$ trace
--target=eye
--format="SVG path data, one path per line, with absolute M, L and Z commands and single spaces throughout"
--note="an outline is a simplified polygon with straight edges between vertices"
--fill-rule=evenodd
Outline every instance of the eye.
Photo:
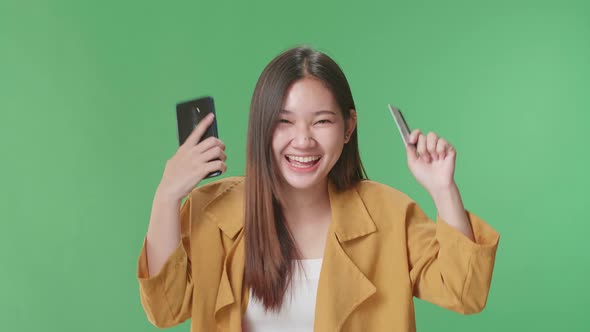
M 327 119 L 323 119 L 318 121 L 315 123 L 320 124 L 328 124 L 333 122 Z
M 290 123 L 290 121 L 286 119 L 279 119 L 279 123 Z

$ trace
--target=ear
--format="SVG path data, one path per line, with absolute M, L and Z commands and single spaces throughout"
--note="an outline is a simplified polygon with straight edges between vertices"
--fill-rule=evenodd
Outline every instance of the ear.
M 353 109 L 349 109 L 350 115 L 348 119 L 345 120 L 345 143 L 347 143 L 350 141 L 352 133 L 353 133 L 356 127 L 357 121 L 356 111 Z

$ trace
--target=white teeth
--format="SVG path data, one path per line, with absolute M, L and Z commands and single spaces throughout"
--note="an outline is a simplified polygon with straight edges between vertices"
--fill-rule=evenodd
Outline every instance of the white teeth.
M 307 156 L 303 157 L 301 156 L 287 155 L 287 157 L 291 160 L 297 161 L 298 162 L 307 163 L 318 160 L 321 157 L 319 156 Z

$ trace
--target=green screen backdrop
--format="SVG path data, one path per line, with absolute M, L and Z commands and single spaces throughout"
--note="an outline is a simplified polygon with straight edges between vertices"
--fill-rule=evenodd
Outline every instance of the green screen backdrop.
M 341 65 L 350 82 L 357 106 L 361 153 L 370 178 L 407 192 L 434 218 L 434 204 L 408 171 L 402 144 L 386 105 L 390 102 L 401 107 L 411 127 L 439 133 L 458 149 L 456 178 L 467 208 L 479 215 L 502 234 L 487 308 L 481 314 L 465 317 L 416 299 L 418 331 L 589 331 L 590 273 L 588 198 L 590 184 L 587 130 L 590 120 L 590 6 L 587 1 L 308 1 L 77 1 L 0 1 L 0 120 L 1 126 L 0 331 L 157 331 L 148 322 L 140 305 L 135 274 L 137 257 L 148 224 L 151 202 L 166 162 L 177 150 L 174 103 L 205 95 L 215 96 L 220 136 L 227 146 L 229 176 L 244 175 L 248 110 L 254 85 L 264 66 L 282 50 L 303 43 L 328 53 Z M 169 331 L 189 331 L 187 322 Z

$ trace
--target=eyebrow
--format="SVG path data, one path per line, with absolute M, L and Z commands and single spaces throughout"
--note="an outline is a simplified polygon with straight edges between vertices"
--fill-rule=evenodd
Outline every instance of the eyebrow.
M 321 115 L 336 115 L 336 113 L 334 111 L 326 110 L 315 111 L 314 113 L 316 116 Z M 281 110 L 280 113 L 285 114 L 291 114 L 295 112 L 288 110 L 283 109 L 285 110 Z

